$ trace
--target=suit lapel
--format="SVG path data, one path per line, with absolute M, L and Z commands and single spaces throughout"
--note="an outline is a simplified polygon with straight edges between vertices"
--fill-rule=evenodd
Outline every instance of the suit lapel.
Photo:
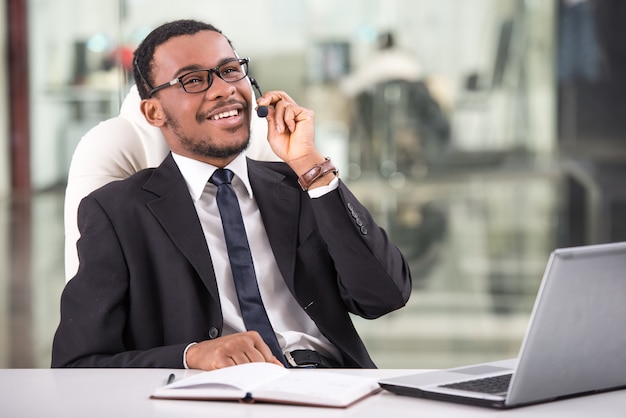
M 293 290 L 294 273 L 296 257 L 299 207 L 300 203 L 298 190 L 285 184 L 284 185 L 285 176 L 271 169 L 264 164 L 253 160 L 248 160 L 249 177 L 256 201 L 260 211 L 272 250 L 280 271 L 288 286 Z
M 191 263 L 214 298 L 219 299 L 218 291 L 213 267 L 204 235 L 186 184 L 178 168 L 170 154 L 158 168 L 154 170 L 153 174 L 145 184 L 144 189 L 156 194 L 156 198 L 146 204 L 173 242 Z

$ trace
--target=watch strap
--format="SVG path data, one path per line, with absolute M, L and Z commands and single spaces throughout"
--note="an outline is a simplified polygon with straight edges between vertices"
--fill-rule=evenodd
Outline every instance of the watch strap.
M 307 191 L 312 184 L 314 182 L 321 177 L 322 177 L 330 172 L 337 173 L 337 170 L 330 158 L 326 157 L 324 162 L 315 165 L 310 169 L 298 178 L 298 182 L 301 187 L 303 191 Z

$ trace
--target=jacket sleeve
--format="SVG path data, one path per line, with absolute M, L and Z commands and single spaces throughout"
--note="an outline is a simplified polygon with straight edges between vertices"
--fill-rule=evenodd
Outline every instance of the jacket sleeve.
M 313 211 L 322 237 L 325 242 L 338 274 L 338 285 L 343 299 L 350 312 L 369 319 L 376 318 L 404 306 L 409 299 L 412 282 L 408 263 L 398 248 L 392 243 L 384 230 L 377 225 L 370 213 L 358 200 L 340 180 L 339 188 L 319 198 L 312 199 Z
M 128 293 L 129 289 L 128 271 L 119 242 L 107 216 L 95 199 L 87 196 L 81 204 L 79 211 L 79 222 L 81 229 L 81 237 L 78 242 L 78 246 L 81 263 L 76 276 L 67 283 L 61 298 L 61 319 L 53 341 L 52 356 L 52 367 L 150 367 L 183 368 L 183 353 L 187 343 L 144 349 L 129 349 L 131 342 L 126 332 L 127 320 L 129 313 Z M 80 251 L 84 248 L 90 251 Z

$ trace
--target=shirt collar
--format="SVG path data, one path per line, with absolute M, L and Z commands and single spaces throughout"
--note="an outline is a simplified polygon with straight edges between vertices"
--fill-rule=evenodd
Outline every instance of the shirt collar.
M 208 181 L 213 174 L 217 167 L 194 159 L 177 154 L 172 152 L 172 155 L 178 167 L 186 182 L 192 198 L 195 202 L 200 198 Z M 235 175 L 234 182 L 238 179 L 244 185 L 251 199 L 253 195 L 248 176 L 246 156 L 245 152 L 242 152 L 230 163 L 225 167 L 231 170 Z

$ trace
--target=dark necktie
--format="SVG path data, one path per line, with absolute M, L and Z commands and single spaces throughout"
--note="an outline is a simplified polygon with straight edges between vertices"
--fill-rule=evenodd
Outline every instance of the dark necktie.
M 257 282 L 251 253 L 237 197 L 231 183 L 234 173 L 227 169 L 217 169 L 209 181 L 218 187 L 217 194 L 217 202 L 221 218 L 232 272 L 241 312 L 247 330 L 254 330 L 258 332 L 280 362 L 286 365 L 286 361 L 269 320 L 262 301 Z

